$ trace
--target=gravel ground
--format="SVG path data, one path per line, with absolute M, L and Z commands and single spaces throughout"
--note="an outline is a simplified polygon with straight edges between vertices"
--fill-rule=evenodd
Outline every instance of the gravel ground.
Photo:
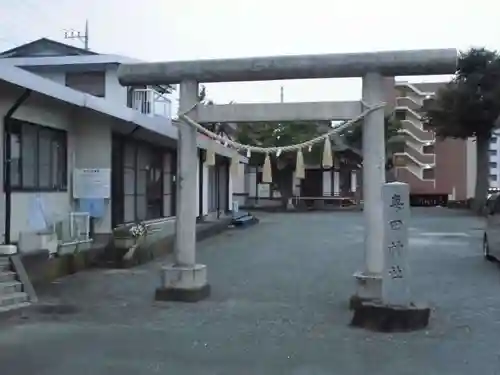
M 41 303 L 57 303 L 67 308 L 55 312 L 33 309 L 0 324 L 0 373 L 29 375 L 134 374 L 256 374 L 260 375 L 297 374 L 369 374 L 469 375 L 475 372 L 482 375 L 500 374 L 500 268 L 481 259 L 481 221 L 457 211 L 430 208 L 413 210 L 410 242 L 413 296 L 415 300 L 429 303 L 434 308 L 428 330 L 410 333 L 381 334 L 348 327 L 352 314 L 347 308 L 348 300 L 354 289 L 353 272 L 361 268 L 363 257 L 363 239 L 362 214 L 357 212 L 287 214 L 259 214 L 261 224 L 245 230 L 232 230 L 198 244 L 198 260 L 207 265 L 213 292 L 209 299 L 195 304 L 153 302 L 154 290 L 159 284 L 160 261 L 130 270 L 93 270 L 62 279 L 40 292 Z

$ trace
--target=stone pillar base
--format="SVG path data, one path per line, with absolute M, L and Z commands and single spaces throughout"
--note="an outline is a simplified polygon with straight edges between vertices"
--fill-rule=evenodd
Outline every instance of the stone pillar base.
M 350 309 L 352 310 L 359 306 L 364 302 L 375 301 L 382 301 L 382 276 L 378 274 L 363 272 L 357 272 L 353 275 L 356 280 L 356 293 L 350 298 L 349 305 Z
M 210 286 L 207 282 L 207 269 L 205 265 L 199 264 L 191 266 L 178 266 L 174 264 L 163 266 L 161 270 L 161 286 L 156 289 L 155 299 L 161 301 L 197 302 L 210 296 Z
M 354 309 L 354 314 L 351 322 L 351 326 L 381 332 L 404 332 L 423 329 L 427 327 L 429 323 L 430 313 L 430 308 L 424 305 L 417 305 L 411 304 L 407 306 L 395 306 L 387 305 L 375 302 L 363 302 Z

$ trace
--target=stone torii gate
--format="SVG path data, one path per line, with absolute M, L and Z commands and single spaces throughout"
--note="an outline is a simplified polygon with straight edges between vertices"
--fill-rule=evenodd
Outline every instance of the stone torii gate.
M 458 53 L 456 49 L 439 49 L 433 50 L 391 51 L 383 52 L 266 57 L 130 64 L 121 64 L 118 74 L 121 85 L 141 85 L 180 84 L 180 102 L 179 113 L 186 114 L 198 123 L 313 120 L 348 120 L 360 115 L 364 110 L 363 105 L 375 106 L 384 101 L 383 77 L 451 74 L 455 73 Z M 175 263 L 162 268 L 162 283 L 156 294 L 157 299 L 195 301 L 210 295 L 206 266 L 196 263 L 196 161 L 196 128 L 184 120 L 179 125 L 178 160 L 177 211 L 175 249 Z M 239 104 L 196 106 L 199 83 L 324 78 L 338 78 L 342 77 L 362 77 L 362 102 L 273 103 L 269 104 Z M 357 282 L 357 296 L 363 299 L 380 299 L 382 294 L 381 288 L 384 265 L 382 185 L 385 181 L 384 109 L 380 108 L 366 115 L 363 124 L 363 179 L 365 234 L 365 264 L 361 271 L 355 274 Z

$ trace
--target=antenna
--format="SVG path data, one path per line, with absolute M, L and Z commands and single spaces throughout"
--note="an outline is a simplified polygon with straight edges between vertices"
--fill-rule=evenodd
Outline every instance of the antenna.
M 72 30 L 66 31 L 64 33 L 64 38 L 67 39 L 77 39 L 81 41 L 84 45 L 84 50 L 89 50 L 89 25 L 88 20 L 86 20 L 85 25 L 85 29 L 83 34 L 79 31 Z

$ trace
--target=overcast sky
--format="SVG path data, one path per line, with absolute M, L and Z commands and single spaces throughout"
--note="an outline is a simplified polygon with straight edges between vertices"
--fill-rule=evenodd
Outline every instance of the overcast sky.
M 367 0 L 313 0 L 301 1 L 279 0 L 138 0 L 87 0 L 79 2 L 72 0 L 0 0 L 0 49 L 6 49 L 44 36 L 64 42 L 64 30 L 71 29 L 83 30 L 86 17 L 90 23 L 90 47 L 97 52 L 120 54 L 151 61 L 253 56 L 265 55 L 327 53 L 452 47 L 463 49 L 473 46 L 485 46 L 492 49 L 500 49 L 500 3 L 490 0 L 463 1 L 435 0 L 402 1 L 390 0 L 371 1 Z M 331 80 L 293 81 L 258 83 L 217 84 L 208 85 L 208 96 L 219 104 L 233 100 L 240 102 L 261 102 L 280 101 L 280 85 L 284 85 L 285 101 L 338 100 L 358 99 L 360 95 L 360 82 L 357 78 Z M 437 77 L 411 77 L 412 81 L 433 80 Z

